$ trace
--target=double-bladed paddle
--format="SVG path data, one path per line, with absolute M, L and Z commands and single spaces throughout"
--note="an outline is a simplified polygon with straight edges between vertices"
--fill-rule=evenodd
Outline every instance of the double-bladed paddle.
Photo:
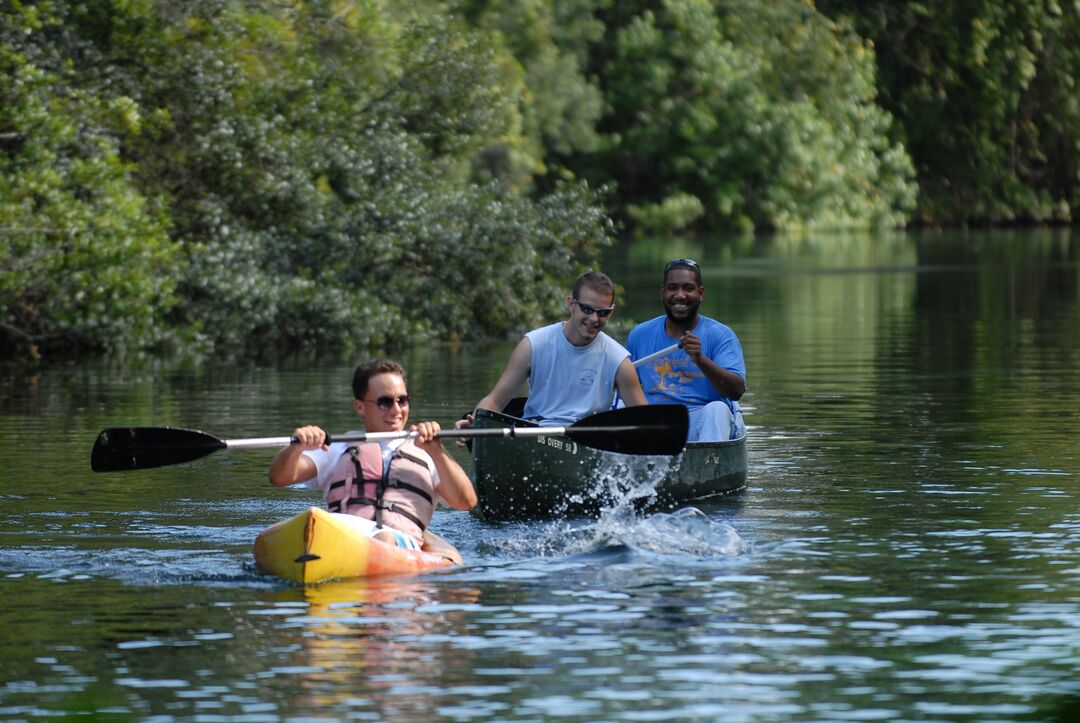
M 567 437 L 586 446 L 619 453 L 645 455 L 670 455 L 680 453 L 685 445 L 688 429 L 688 413 L 683 405 L 654 405 L 622 408 L 591 415 L 570 426 L 558 427 L 515 427 L 444 429 L 439 432 L 439 437 Z M 225 440 L 198 430 L 164 427 L 118 427 L 104 429 L 98 436 L 91 453 L 91 467 L 94 472 L 121 471 L 154 468 L 192 461 L 223 449 L 249 449 L 285 447 L 298 441 L 290 436 Z M 326 441 L 355 442 L 401 439 L 416 435 L 411 431 L 395 432 L 362 432 L 337 435 Z

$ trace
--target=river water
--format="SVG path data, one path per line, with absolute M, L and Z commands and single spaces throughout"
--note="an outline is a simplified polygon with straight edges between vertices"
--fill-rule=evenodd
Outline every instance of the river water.
M 249 548 L 259 530 L 317 501 L 304 491 L 272 488 L 264 481 L 271 451 L 223 451 L 187 465 L 129 473 L 92 474 L 88 452 L 99 429 L 120 424 L 196 427 L 225 438 L 282 435 L 306 421 L 343 431 L 354 425 L 348 386 L 353 362 L 309 360 L 267 365 L 97 362 L 2 377 L 0 418 L 0 719 L 77 716 L 94 720 L 276 721 L 280 720 L 871 721 L 1075 720 L 1080 708 L 1080 240 L 1066 233 L 1025 232 L 825 237 L 793 240 L 637 243 L 612 250 L 605 267 L 627 291 L 619 300 L 622 323 L 659 313 L 657 273 L 672 256 L 694 256 L 705 266 L 706 312 L 732 325 L 743 342 L 748 364 L 749 487 L 725 501 L 655 516 L 612 510 L 598 518 L 490 524 L 465 513 L 440 510 L 433 526 L 462 550 L 467 566 L 413 578 L 328 583 L 307 589 L 278 582 L 254 569 Z M 452 422 L 490 388 L 513 346 L 511 341 L 482 347 L 431 347 L 398 354 L 410 369 L 414 416 Z

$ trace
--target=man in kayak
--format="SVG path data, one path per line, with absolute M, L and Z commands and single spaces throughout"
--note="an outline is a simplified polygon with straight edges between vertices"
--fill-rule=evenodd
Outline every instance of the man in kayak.
M 611 409 L 616 390 L 628 407 L 647 403 L 627 350 L 603 331 L 614 311 L 614 283 L 602 272 L 590 271 L 579 275 L 567 300 L 568 319 L 528 332 L 516 346 L 505 369 L 491 392 L 477 403 L 476 408 L 501 411 L 527 380 L 529 393 L 523 416 L 546 426 L 566 426 L 592 414 Z M 473 426 L 472 414 L 454 425 L 460 427 Z
M 438 437 L 440 426 L 436 421 L 425 421 L 408 427 L 417 437 L 365 443 L 326 442 L 326 433 L 321 427 L 310 425 L 297 428 L 292 434 L 299 442 L 283 449 L 276 455 L 269 468 L 269 481 L 278 487 L 302 483 L 309 488 L 322 491 L 331 512 L 346 512 L 371 521 L 369 534 L 376 539 L 410 549 L 421 549 L 437 500 L 455 509 L 469 510 L 477 504 L 477 497 L 469 477 L 447 451 Z M 358 365 L 352 381 L 355 411 L 363 419 L 365 432 L 404 432 L 410 414 L 405 369 L 395 361 L 377 360 Z
M 636 366 L 646 396 L 651 404 L 686 404 L 690 413 L 689 441 L 713 441 L 737 438 L 746 432 L 738 401 L 744 395 L 746 372 L 741 345 L 736 334 L 727 326 L 698 312 L 705 293 L 699 265 L 691 259 L 675 259 L 665 266 L 660 295 L 666 314 L 637 325 L 629 334 L 627 346 L 635 362 L 681 341 L 681 348 Z

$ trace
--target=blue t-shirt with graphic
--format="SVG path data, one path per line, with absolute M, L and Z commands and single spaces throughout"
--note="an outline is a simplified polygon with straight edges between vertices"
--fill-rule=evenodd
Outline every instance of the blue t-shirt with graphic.
M 735 410 L 739 406 L 720 394 L 707 379 L 702 371 L 683 350 L 679 349 L 636 368 L 649 404 L 685 404 L 691 411 L 710 402 L 723 400 Z M 745 363 L 740 342 L 734 332 L 727 326 L 711 318 L 699 315 L 693 333 L 701 339 L 703 354 L 721 367 L 746 378 Z M 636 326 L 628 336 L 627 346 L 633 361 L 675 344 L 679 339 L 668 336 L 665 330 L 666 316 L 660 316 Z

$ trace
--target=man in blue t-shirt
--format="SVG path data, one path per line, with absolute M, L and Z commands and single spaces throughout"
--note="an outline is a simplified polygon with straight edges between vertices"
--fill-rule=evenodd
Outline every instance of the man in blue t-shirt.
M 686 404 L 690 413 L 690 441 L 709 441 L 733 439 L 746 433 L 738 401 L 745 392 L 745 363 L 740 342 L 730 327 L 698 313 L 704 294 L 699 264 L 690 259 L 675 259 L 665 266 L 660 296 L 667 313 L 636 326 L 628 337 L 627 346 L 650 404 Z M 650 355 L 679 343 L 683 346 L 667 354 L 645 360 Z

